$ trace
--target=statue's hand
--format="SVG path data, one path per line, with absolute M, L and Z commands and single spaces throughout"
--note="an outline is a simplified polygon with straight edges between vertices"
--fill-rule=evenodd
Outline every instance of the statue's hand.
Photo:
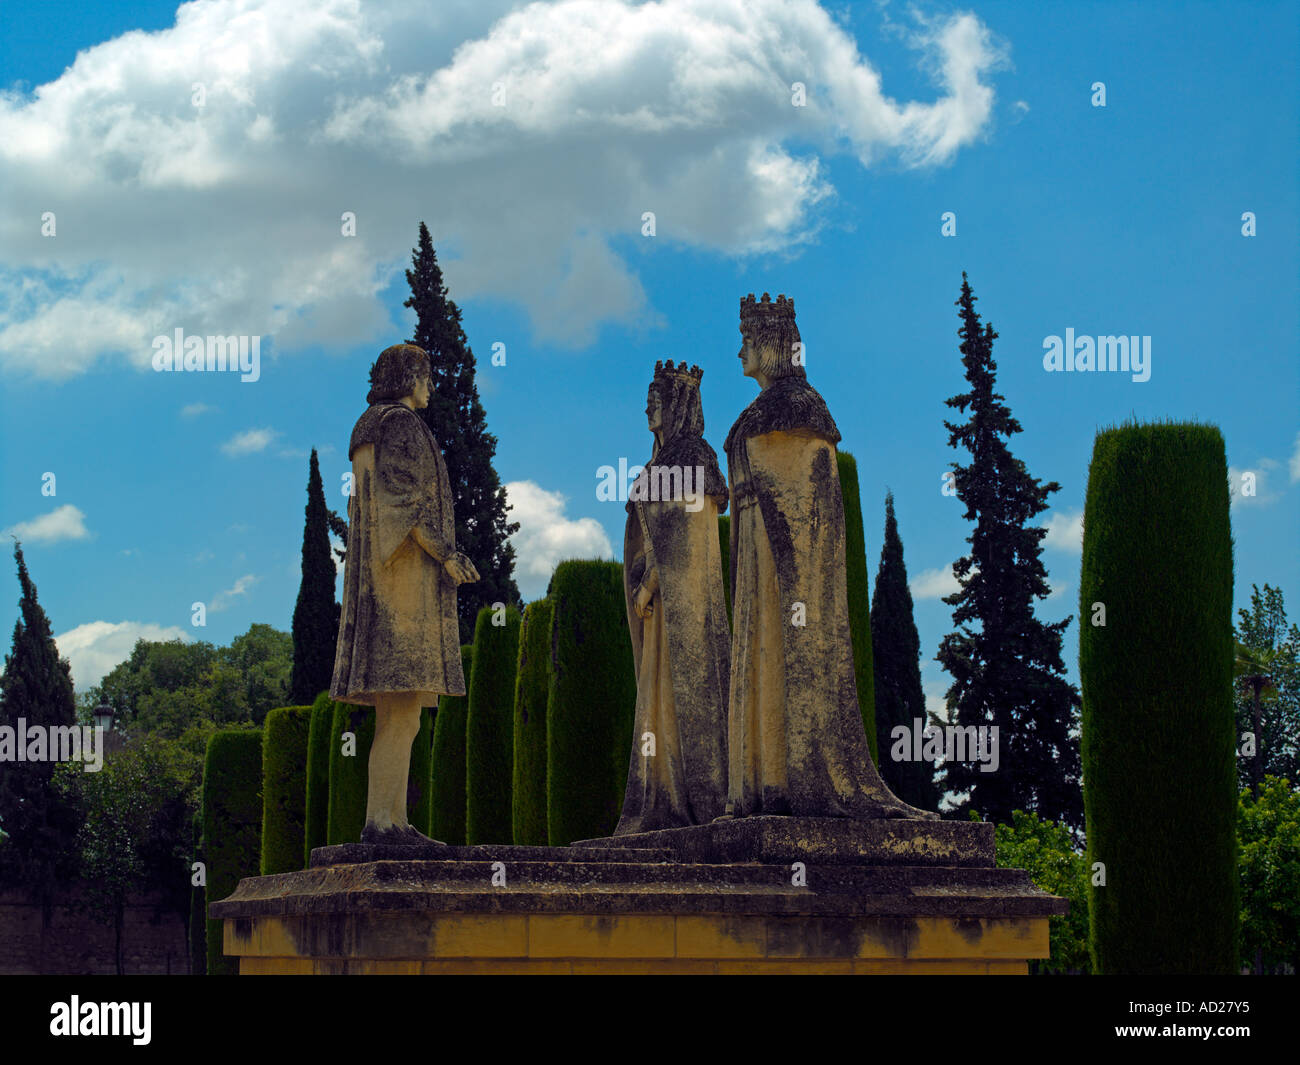
M 654 591 L 643 583 L 638 589 L 634 602 L 634 608 L 638 616 L 643 619 L 652 616 Z
M 479 573 L 467 557 L 462 552 L 457 552 L 444 562 L 444 567 L 447 573 L 456 584 L 471 583 L 480 579 Z

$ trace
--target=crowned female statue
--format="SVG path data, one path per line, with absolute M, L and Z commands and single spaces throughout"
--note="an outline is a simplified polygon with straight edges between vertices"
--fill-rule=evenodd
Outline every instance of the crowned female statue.
M 645 409 L 654 440 L 652 456 L 630 488 L 624 546 L 625 595 L 638 684 L 633 747 L 622 815 L 614 835 L 707 823 L 723 813 L 726 790 L 726 721 L 730 639 L 722 582 L 717 516 L 728 507 L 727 491 L 714 450 L 702 437 L 704 424 L 700 394 L 701 369 L 657 362 Z
M 729 757 L 727 816 L 769 814 L 863 819 L 908 817 L 933 819 L 938 816 L 906 805 L 887 789 L 871 760 L 857 697 L 846 586 L 844 518 L 836 446 L 841 437 L 821 395 L 807 382 L 793 302 L 780 295 L 774 303 L 765 292 L 760 303 L 751 294 L 740 304 L 741 358 L 745 374 L 759 382 L 761 393 L 741 414 L 726 437 L 731 499 L 730 584 L 733 603 L 728 743 Z

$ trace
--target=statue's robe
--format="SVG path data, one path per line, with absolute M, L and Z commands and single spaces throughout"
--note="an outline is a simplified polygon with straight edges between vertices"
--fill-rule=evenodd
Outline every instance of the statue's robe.
M 726 496 L 701 495 L 702 508 L 692 513 L 683 501 L 638 501 L 649 474 L 648 466 L 632 488 L 624 539 L 624 576 L 625 598 L 638 684 L 632 752 L 622 813 L 615 835 L 707 823 L 724 812 L 726 792 L 726 726 L 730 639 L 721 573 L 717 515 L 728 506 Z M 640 581 L 653 569 L 658 574 L 658 588 L 649 618 L 638 617 L 634 603 Z M 653 735 L 654 755 L 646 754 L 646 733 Z
M 460 651 L 456 583 L 445 571 L 444 562 L 456 552 L 454 515 L 448 473 L 436 439 L 419 415 L 400 403 L 384 402 L 371 405 L 355 425 L 348 449 L 353 471 L 342 607 L 330 697 L 352 703 L 375 706 L 377 692 L 423 693 L 431 706 L 438 694 L 466 694 Z M 412 536 L 417 527 L 436 550 L 432 556 Z
M 836 449 L 840 435 L 822 397 L 800 376 L 787 376 L 772 382 L 739 417 L 726 440 L 732 508 L 730 552 L 733 633 L 729 695 L 729 805 L 734 815 L 768 814 L 865 819 L 881 817 L 937 817 L 904 804 L 887 789 L 872 762 L 857 697 L 846 587 L 844 516 Z

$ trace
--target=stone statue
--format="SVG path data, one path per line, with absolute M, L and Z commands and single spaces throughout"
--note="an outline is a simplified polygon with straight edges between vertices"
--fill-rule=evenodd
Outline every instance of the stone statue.
M 702 437 L 704 425 L 700 393 L 701 369 L 657 363 L 645 410 L 654 441 L 651 459 L 630 488 L 624 546 L 625 594 L 638 683 L 633 746 L 623 809 L 615 835 L 709 823 L 723 812 L 726 792 L 726 725 L 730 638 L 721 572 L 717 515 L 728 507 L 727 489 L 713 448 Z
M 474 566 L 455 546 L 455 523 L 448 474 L 437 440 L 416 411 L 427 407 L 433 385 L 428 354 L 414 345 L 400 344 L 382 351 L 370 372 L 369 406 L 355 425 L 348 448 L 353 472 L 341 618 L 330 694 L 333 699 L 376 707 L 375 734 L 370 754 L 367 811 L 361 842 L 433 842 L 406 822 L 407 784 L 411 747 L 419 728 L 421 709 L 443 694 L 465 695 L 457 615 L 457 586 L 480 578 Z
M 730 552 L 733 633 L 729 693 L 729 782 L 726 816 L 762 814 L 851 818 L 938 818 L 902 802 L 888 790 L 872 763 L 857 698 L 846 587 L 844 518 L 836 446 L 841 437 L 821 395 L 807 383 L 793 302 L 780 295 L 774 303 L 765 292 L 760 303 L 750 294 L 740 305 L 743 372 L 758 382 L 762 392 L 741 414 L 726 437 L 732 510 Z

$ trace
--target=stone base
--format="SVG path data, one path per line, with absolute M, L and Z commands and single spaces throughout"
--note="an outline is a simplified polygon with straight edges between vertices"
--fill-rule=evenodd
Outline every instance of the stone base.
M 1048 956 L 1048 918 L 1066 912 L 1068 903 L 1034 888 L 1026 873 L 992 866 L 992 826 L 957 822 L 855 822 L 767 817 L 584 842 L 571 847 L 351 845 L 314 849 L 309 870 L 242 880 L 230 898 L 209 906 L 209 916 L 225 920 L 225 952 L 240 957 L 240 973 L 814 973 L 1025 973 L 1028 959 Z

